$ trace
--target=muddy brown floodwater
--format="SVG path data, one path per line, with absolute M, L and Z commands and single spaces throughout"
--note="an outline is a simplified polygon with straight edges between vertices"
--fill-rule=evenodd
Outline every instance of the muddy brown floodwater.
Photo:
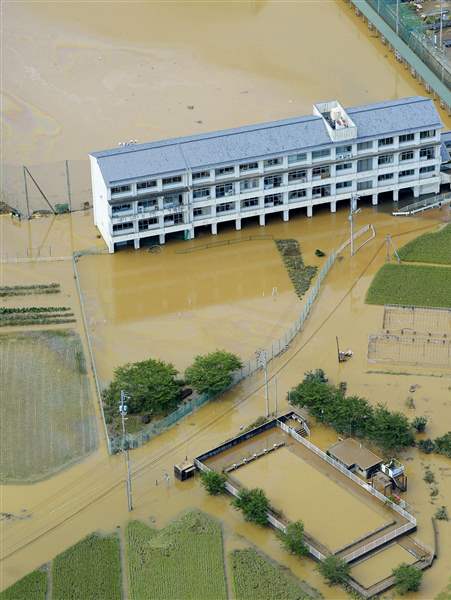
M 348 105 L 426 93 L 343 2 L 253 2 L 213 3 L 81 3 L 3 2 L 3 158 L 10 164 L 31 164 L 85 158 L 87 152 L 133 138 L 142 141 L 309 113 L 313 102 L 335 98 Z M 113 256 L 82 257 L 80 267 L 97 360 L 103 379 L 107 381 L 117 363 L 157 354 L 182 370 L 197 352 L 225 346 L 247 359 L 256 348 L 279 336 L 301 309 L 272 241 L 253 242 L 189 255 L 177 254 L 178 248 L 205 242 L 202 238 L 184 245 L 168 244 L 159 255 L 126 251 Z M 286 393 L 310 369 L 322 366 L 334 382 L 347 381 L 349 392 L 368 397 L 373 404 L 384 400 L 392 409 L 429 417 L 428 434 L 433 438 L 449 429 L 451 374 L 445 370 L 391 367 L 377 368 L 367 365 L 367 336 L 381 328 L 383 308 L 364 305 L 365 294 L 373 275 L 384 262 L 383 237 L 390 231 L 400 246 L 424 228 L 433 229 L 445 216 L 440 211 L 408 220 L 396 220 L 386 213 L 366 207 L 358 218 L 359 224 L 374 223 L 378 236 L 351 260 L 347 255 L 332 268 L 306 327 L 287 352 L 270 365 L 271 401 L 274 406 L 274 374 L 277 378 L 280 409 L 286 408 Z M 192 457 L 238 432 L 265 411 L 261 377 L 254 375 L 218 401 L 208 405 L 132 454 L 134 518 L 154 518 L 160 527 L 182 510 L 194 506 L 219 517 L 224 524 L 226 550 L 252 542 L 321 591 L 326 598 L 345 598 L 345 592 L 325 587 L 310 560 L 299 561 L 283 552 L 274 533 L 245 523 L 226 498 L 209 498 L 196 481 L 163 485 L 162 476 L 187 455 Z M 20 521 L 2 522 L 2 589 L 94 530 L 123 527 L 128 519 L 122 457 L 109 457 L 103 444 L 98 451 L 78 465 L 33 486 L 4 486 L 1 490 L 1 511 L 17 514 L 25 507 L 33 517 Z M 103 248 L 88 212 L 18 224 L 0 216 L 2 257 L 8 261 L 33 256 L 64 258 L 60 261 L 1 264 L 4 283 L 61 281 L 67 296 L 63 300 L 74 308 L 81 333 L 81 320 L 69 257 L 75 249 Z M 410 483 L 406 497 L 419 523 L 418 538 L 433 545 L 431 515 L 451 498 L 451 466 L 445 457 L 420 455 L 413 448 L 403 455 Z M 262 233 L 299 239 L 307 264 L 322 264 L 313 254 L 317 246 L 328 252 L 344 240 L 348 226 L 344 209 L 334 215 L 316 209 L 313 220 L 299 214 L 287 224 L 275 218 L 265 230 L 249 225 L 241 232 L 221 230 L 217 240 Z M 439 522 L 440 558 L 425 574 L 420 598 L 430 600 L 446 586 L 451 558 L 450 524 Z M 311 440 L 324 449 L 338 439 L 332 430 L 315 425 Z M 336 360 L 335 335 L 355 352 L 352 360 L 339 366 Z M 440 493 L 434 500 L 422 478 L 426 464 L 434 471 Z M 406 398 L 415 382 L 415 409 L 406 409 Z
M 447 432 L 451 407 L 451 372 L 443 370 L 367 365 L 367 335 L 381 328 L 383 308 L 364 304 L 364 297 L 372 277 L 385 260 L 384 237 L 390 231 L 399 246 L 423 231 L 435 229 L 446 216 L 446 211 L 436 211 L 410 220 L 396 219 L 384 211 L 364 207 L 357 224 L 374 223 L 378 235 L 351 260 L 347 254 L 330 271 L 306 328 L 286 353 L 270 364 L 270 402 L 274 408 L 274 375 L 277 379 L 280 411 L 286 408 L 286 392 L 301 379 L 306 370 L 322 366 L 334 382 L 347 381 L 349 393 L 364 395 L 374 403 L 385 401 L 390 408 L 405 411 L 409 417 L 424 415 L 429 416 L 428 433 L 432 438 Z M 225 498 L 213 499 L 205 495 L 198 481 L 164 484 L 163 473 L 171 473 L 174 463 L 196 455 L 238 432 L 241 427 L 263 414 L 265 402 L 260 375 L 245 380 L 218 402 L 212 402 L 132 454 L 134 518 L 155 517 L 157 525 L 164 525 L 180 511 L 194 506 L 217 516 L 224 522 L 226 549 L 245 543 L 255 543 L 273 558 L 290 567 L 294 573 L 322 591 L 327 599 L 346 597 L 342 591 L 324 587 L 310 560 L 299 562 L 282 551 L 274 534 L 245 523 Z M 121 456 L 108 457 L 104 446 L 82 463 L 43 482 L 28 487 L 8 486 L 2 487 L 2 511 L 18 514 L 25 507 L 33 516 L 26 521 L 2 523 L 3 540 L 2 586 L 9 584 L 93 530 L 109 530 L 128 521 L 124 482 L 124 466 Z M 242 339 L 240 322 L 226 319 L 245 303 L 255 322 L 281 319 L 277 300 L 262 305 L 261 286 L 265 276 L 254 277 L 254 296 L 246 285 L 241 299 L 236 289 L 241 279 L 239 270 L 227 274 L 231 292 L 214 276 L 210 290 L 200 284 L 200 299 L 194 313 L 191 331 L 168 329 L 164 354 L 172 347 L 171 358 L 181 369 L 189 356 L 187 349 L 192 331 L 202 334 L 202 323 L 223 293 L 230 302 L 223 307 L 224 318 L 209 328 L 208 348 L 226 345 L 227 340 Z M 406 498 L 419 522 L 418 538 L 433 546 L 431 517 L 438 506 L 449 503 L 451 495 L 451 467 L 448 459 L 433 455 L 425 456 L 412 449 L 401 455 L 410 481 Z M 120 362 L 148 354 L 159 355 L 159 338 L 152 333 L 159 317 L 166 318 L 159 299 L 148 302 L 158 308 L 142 309 L 140 297 L 131 293 L 124 332 L 123 312 L 111 309 L 101 335 L 130 341 L 110 355 Z M 14 226 L 7 216 L 1 219 L 11 250 L 23 256 L 30 227 L 32 239 L 41 244 L 43 236 L 56 252 L 67 253 L 68 231 L 73 230 L 73 248 L 97 244 L 94 227 L 82 228 L 83 223 L 91 223 L 84 214 L 57 217 L 49 228 L 49 219 Z M 83 257 L 80 264 L 86 294 L 114 298 L 115 288 L 120 296 L 128 260 L 133 273 L 135 266 L 159 279 L 166 293 L 165 268 L 156 276 L 154 256 L 144 251 L 107 256 Z M 276 222 L 265 231 L 299 239 L 308 263 L 313 261 L 314 247 L 329 249 L 340 244 L 347 231 L 347 211 L 339 210 L 335 215 L 318 211 L 312 220 L 299 215 L 288 223 Z M 70 261 L 3 265 L 7 283 L 60 278 L 72 296 Z M 425 574 L 421 598 L 433 598 L 447 583 L 451 544 L 447 522 L 439 522 L 440 558 Z M 159 256 L 172 276 L 181 283 L 187 279 L 182 268 L 186 255 L 176 253 L 177 244 L 165 247 Z M 283 269 L 273 257 L 273 242 L 269 240 L 260 258 L 271 260 L 275 276 L 294 309 L 303 305 L 282 281 Z M 333 430 L 313 425 L 312 442 L 325 449 L 338 439 Z M 335 335 L 355 352 L 352 361 L 339 365 L 336 361 Z M 440 495 L 433 499 L 423 477 L 426 464 L 434 471 Z M 127 328 L 133 327 L 133 311 L 141 333 L 148 341 L 135 350 Z M 252 225 L 241 232 L 223 231 L 217 240 L 229 239 L 233 235 L 257 234 L 262 229 Z M 267 343 L 269 332 L 264 328 L 256 328 L 252 343 Z M 417 384 L 414 409 L 407 409 L 406 402 L 411 384 Z M 241 252 L 243 266 L 250 246 L 245 242 L 232 247 L 234 252 Z M 180 300 L 168 298 L 167 315 L 186 301 L 184 294 Z M 92 282 L 94 272 L 100 276 L 97 292 Z M 98 300 L 92 314 L 99 315 L 103 301 Z M 198 254 L 205 267 L 212 258 Z M 260 241 L 252 252 L 262 253 Z M 204 240 L 195 240 L 186 245 L 202 244 Z M 97 260 L 106 259 L 99 269 Z M 246 342 L 242 342 L 243 354 L 247 349 Z M 109 271 L 119 276 L 110 278 Z
M 89 151 L 115 146 L 118 142 L 137 138 L 140 142 L 310 113 L 314 102 L 337 98 L 346 106 L 426 93 L 405 68 L 397 63 L 389 51 L 352 11 L 345 2 L 312 0 L 293 2 L 255 0 L 247 2 L 11 2 L 3 2 L 3 57 L 4 128 L 3 157 L 7 163 L 26 164 L 85 158 Z

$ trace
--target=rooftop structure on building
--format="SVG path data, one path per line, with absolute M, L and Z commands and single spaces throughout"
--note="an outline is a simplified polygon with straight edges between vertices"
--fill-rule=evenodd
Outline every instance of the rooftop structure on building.
M 312 115 L 144 144 L 132 144 L 90 154 L 92 178 L 94 220 L 111 252 L 121 245 L 132 242 L 137 249 L 144 240 L 163 244 L 170 235 L 179 235 L 192 239 L 198 227 L 210 227 L 213 235 L 221 223 L 233 220 L 239 230 L 244 220 L 255 216 L 263 226 L 266 214 L 279 213 L 287 221 L 292 210 L 303 208 L 311 218 L 314 206 L 330 202 L 331 211 L 336 211 L 336 203 L 354 196 L 369 196 L 373 204 L 377 204 L 379 194 L 389 192 L 396 201 L 400 190 L 410 188 L 414 196 L 439 191 L 441 180 L 440 168 L 442 161 L 441 132 L 443 125 L 432 100 L 420 96 L 345 109 L 336 101 L 314 104 Z
M 379 469 L 384 460 L 365 447 L 359 442 L 352 438 L 348 438 L 336 443 L 328 449 L 327 454 L 329 455 L 351 471 L 356 472 L 367 478 Z

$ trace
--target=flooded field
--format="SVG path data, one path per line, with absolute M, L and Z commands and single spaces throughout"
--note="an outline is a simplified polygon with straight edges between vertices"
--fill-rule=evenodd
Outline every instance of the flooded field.
M 88 455 L 97 447 L 97 432 L 96 421 L 81 343 L 77 335 L 69 330 L 60 328 L 53 331 L 41 326 L 39 331 L 23 332 L 19 326 L 14 332 L 0 334 L 0 354 L 2 394 L 11 401 L 0 402 L 0 433 L 2 462 L 0 476 L 2 482 L 28 482 L 41 479 Z
M 132 138 L 141 142 L 311 113 L 313 102 L 335 98 L 347 106 L 427 93 L 395 59 L 374 33 L 370 32 L 343 0 L 328 1 L 326 11 L 323 3 L 315 0 L 296 2 L 253 0 L 249 2 L 183 2 L 147 1 L 130 3 L 116 2 L 106 11 L 102 2 L 5 2 L 3 8 L 4 29 L 3 76 L 3 134 L 4 190 L 9 202 L 25 210 L 22 165 L 27 165 L 47 194 L 56 202 L 67 202 L 65 160 L 79 161 L 70 165 L 73 205 L 80 206 L 78 195 L 89 201 L 89 174 L 87 154 Z M 37 208 L 48 208 L 31 180 L 28 187 Z M 442 117 L 449 128 L 451 120 L 441 111 Z
M 392 569 L 396 566 L 402 563 L 411 564 L 417 561 L 415 557 L 398 543 L 395 543 L 381 550 L 374 554 L 369 558 L 360 562 L 351 568 L 351 576 L 367 589 L 382 579 L 392 575 Z
M 425 414 L 429 419 L 427 434 L 432 438 L 445 433 L 451 402 L 450 393 L 451 373 L 441 370 L 385 366 L 383 371 L 369 366 L 366 359 L 368 334 L 381 328 L 383 307 L 364 305 L 365 294 L 372 277 L 385 260 L 384 235 L 390 231 L 399 246 L 424 230 L 433 230 L 446 215 L 442 210 L 409 220 L 397 220 L 381 210 L 366 208 L 358 218 L 359 223 L 373 222 L 378 236 L 351 260 L 347 255 L 333 267 L 327 278 L 306 328 L 285 354 L 270 365 L 270 402 L 274 409 L 274 379 L 276 375 L 280 411 L 287 407 L 285 398 L 288 389 L 300 381 L 306 370 L 322 366 L 333 382 L 348 381 L 348 393 L 362 394 L 374 403 L 385 400 L 390 408 L 405 411 L 410 418 Z M 265 403 L 261 375 L 246 380 L 222 399 L 204 407 L 172 429 L 132 454 L 134 517 L 145 518 L 152 515 L 160 527 L 187 507 L 197 507 L 220 518 L 224 523 L 226 546 L 239 545 L 244 538 L 259 546 L 271 557 L 288 566 L 297 575 L 330 596 L 310 561 L 299 562 L 284 553 L 272 532 L 258 529 L 243 521 L 226 499 L 207 497 L 198 482 L 164 484 L 163 474 L 186 456 L 194 456 L 238 433 L 241 426 L 250 423 L 264 413 Z M 2 488 L 3 510 L 17 515 L 24 507 L 33 515 L 31 519 L 1 523 L 4 534 L 3 574 L 5 586 L 95 529 L 111 530 L 128 521 L 122 456 L 108 457 L 103 446 L 83 462 L 47 481 L 32 485 L 24 502 L 23 487 L 12 485 Z M 419 522 L 418 538 L 430 545 L 434 543 L 430 517 L 451 495 L 451 469 L 446 458 L 433 455 L 422 455 L 412 448 L 401 457 L 407 468 L 409 486 L 406 498 Z M 347 229 L 346 212 L 341 210 L 334 215 L 322 211 L 309 220 L 302 216 L 287 223 L 274 223 L 275 236 L 280 227 L 284 236 L 299 239 L 307 261 L 312 263 L 314 248 L 320 247 L 328 251 L 344 239 Z M 48 219 L 14 226 L 8 218 L 2 218 L 3 230 L 22 247 L 27 229 L 31 229 L 32 238 L 41 241 L 44 234 L 54 249 L 65 253 L 69 243 L 68 231 L 75 230 L 74 246 L 85 243 L 88 248 L 96 245 L 95 230 L 82 227 L 88 220 L 81 214 L 56 218 L 51 228 Z M 52 281 L 73 282 L 71 261 L 34 262 L 2 265 L 9 283 Z M 432 598 L 447 584 L 446 560 L 441 560 L 425 573 L 423 598 Z M 92 271 L 103 277 L 103 271 L 124 260 L 139 261 L 155 258 L 148 254 L 126 252 L 108 257 L 83 257 L 80 262 L 84 287 L 90 291 L 83 262 L 106 258 L 105 268 Z M 312 442 L 325 449 L 338 439 L 332 430 L 315 425 L 312 430 Z M 189 356 L 189 338 L 176 338 L 171 355 L 174 364 L 183 366 Z M 355 352 L 351 362 L 338 365 L 336 358 L 335 335 Z M 431 501 L 428 487 L 422 480 L 426 464 L 434 471 L 440 494 Z M 212 348 L 223 345 L 224 318 L 209 333 Z M 441 522 L 439 528 L 442 557 L 451 556 L 446 522 Z M 248 298 L 253 318 L 259 312 L 261 288 L 257 288 L 254 298 Z M 120 360 L 128 360 L 134 343 L 128 342 L 121 351 Z M 176 262 L 182 257 L 168 246 L 163 251 Z M 301 306 L 286 282 L 285 293 Z M 406 397 L 414 395 L 414 408 L 407 408 Z M 227 231 L 218 235 L 219 240 L 236 234 Z M 235 326 L 234 337 L 241 340 L 240 327 Z M 344 598 L 345 592 L 333 590 L 337 598 Z M 236 295 L 228 310 L 232 310 L 239 300 Z M 172 273 L 183 277 L 183 270 L 172 269 Z M 413 394 L 408 390 L 413 383 L 419 386 Z M 208 310 L 209 302 L 205 300 L 200 312 Z M 245 252 L 248 247 L 245 243 L 235 246 Z M 267 339 L 267 331 L 261 330 L 262 342 Z M 259 231 L 256 227 L 246 230 L 246 234 Z M 211 288 L 212 305 L 217 294 Z M 273 319 L 281 318 L 274 307 Z M 278 305 L 271 297 L 269 306 Z M 67 293 L 76 293 L 72 286 Z
M 60 3 L 10 2 L 5 4 L 3 150 L 4 162 L 13 165 L 45 163 L 46 180 L 54 180 L 55 162 L 67 159 L 85 159 L 87 152 L 134 138 L 143 141 L 310 113 L 313 102 L 335 98 L 348 105 L 427 93 L 342 2 L 294 2 L 255 1 L 246 3 L 115 3 L 106 12 L 104 3 Z M 112 256 L 82 257 L 80 267 L 97 361 L 103 379 L 108 379 L 117 364 L 155 354 L 183 369 L 195 354 L 224 346 L 246 358 L 289 324 L 303 306 L 296 297 L 272 241 L 264 241 L 187 255 L 177 254 L 178 243 L 167 245 L 160 255 L 128 251 Z M 367 206 L 357 218 L 359 226 L 372 221 L 378 236 L 351 260 L 347 254 L 329 273 L 307 326 L 288 351 L 270 365 L 272 408 L 276 375 L 280 410 L 286 407 L 286 392 L 302 379 L 304 371 L 322 366 L 333 382 L 347 381 L 348 390 L 407 413 L 410 418 L 425 414 L 429 419 L 427 435 L 433 438 L 449 430 L 451 373 L 444 369 L 367 365 L 368 334 L 379 330 L 384 309 L 363 304 L 372 277 L 385 260 L 384 236 L 390 232 L 399 246 L 445 219 L 445 210 L 406 220 L 394 220 L 383 205 L 378 212 Z M 235 434 L 265 412 L 261 375 L 247 379 L 218 402 L 211 403 L 132 454 L 134 518 L 153 519 L 162 527 L 181 511 L 194 506 L 222 519 L 226 550 L 252 542 L 333 600 L 347 597 L 343 590 L 325 587 L 311 560 L 300 561 L 283 551 L 274 533 L 245 523 L 225 498 L 209 498 L 197 481 L 164 483 L 163 475 L 186 456 L 192 457 Z M 2 510 L 18 516 L 24 508 L 32 518 L 2 521 L 1 587 L 5 587 L 94 530 L 112 531 L 128 522 L 122 456 L 108 456 L 103 444 L 83 462 L 49 479 L 27 487 L 12 485 L 2 487 Z M 70 303 L 77 316 L 76 330 L 83 334 L 70 257 L 75 249 L 103 248 L 88 212 L 18 223 L 0 216 L 2 269 L 3 285 L 57 280 L 66 286 L 64 304 Z M 410 482 L 406 498 L 419 522 L 418 537 L 433 545 L 431 515 L 451 498 L 451 468 L 446 458 L 410 450 L 402 456 Z M 303 213 L 285 224 L 275 218 L 265 230 L 250 224 L 241 232 L 220 228 L 218 239 L 265 233 L 299 240 L 306 264 L 322 264 L 313 255 L 317 247 L 328 253 L 348 236 L 347 212 L 340 209 L 332 216 L 325 207 L 308 220 Z M 430 600 L 448 584 L 451 547 L 448 522 L 439 526 L 440 560 L 425 574 L 420 598 Z M 317 426 L 312 429 L 312 441 L 324 449 L 337 439 L 333 431 Z M 337 364 L 335 336 L 355 353 L 350 362 Z M 422 478 L 427 465 L 434 471 L 439 492 L 433 499 Z M 23 175 L 20 169 L 12 197 L 23 192 Z M 414 395 L 414 407 L 407 408 L 406 397 Z M 12 262 L 33 257 L 50 261 Z M 204 237 L 185 244 L 205 243 Z
M 291 521 L 302 520 L 307 532 L 324 544 L 333 552 L 372 531 L 388 524 L 387 520 L 366 504 L 355 497 L 288 449 L 283 447 L 233 472 L 233 478 L 239 481 L 246 488 L 260 487 L 266 492 L 272 506 L 281 511 Z

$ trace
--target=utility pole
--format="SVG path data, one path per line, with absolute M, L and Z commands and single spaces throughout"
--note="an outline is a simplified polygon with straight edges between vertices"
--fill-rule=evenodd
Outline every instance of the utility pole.
M 127 405 L 125 404 L 127 397 L 125 392 L 121 389 L 120 396 L 119 412 L 121 416 L 122 432 L 122 450 L 124 454 L 125 461 L 127 473 L 127 479 L 126 486 L 127 492 L 128 510 L 131 511 L 133 510 L 132 500 L 131 477 L 130 469 L 129 452 L 128 444 L 126 440 L 126 431 L 125 424 L 127 412 Z
M 350 223 L 350 238 L 351 258 L 354 254 L 354 215 L 361 211 L 357 207 L 357 203 L 360 198 L 358 195 L 354 194 L 351 198 L 349 219 Z
M 259 349 L 255 352 L 257 364 L 264 369 L 265 391 L 266 415 L 266 417 L 269 417 L 269 397 L 268 382 L 267 361 L 267 357 L 266 350 Z
M 275 414 L 276 418 L 278 414 L 278 397 L 277 392 L 278 394 L 277 387 L 277 376 L 275 376 L 274 379 L 274 384 L 275 402 Z
M 399 0 L 396 0 L 396 33 L 398 36 L 399 32 Z

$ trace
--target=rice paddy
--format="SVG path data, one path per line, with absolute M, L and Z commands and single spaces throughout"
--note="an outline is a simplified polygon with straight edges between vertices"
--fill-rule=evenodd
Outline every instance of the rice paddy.
M 242 550 L 235 550 L 230 555 L 230 562 L 232 570 L 235 596 L 236 600 L 306 600 L 317 596 L 310 594 L 304 589 L 305 585 L 291 574 L 288 570 L 274 564 L 253 549 L 249 548 Z
M 221 527 L 216 521 L 199 512 L 189 512 L 160 531 L 153 529 L 141 522 L 131 522 L 127 528 L 127 547 L 129 582 L 129 595 L 131 600 L 144 600 L 155 597 L 159 600 L 183 598 L 185 600 L 218 600 L 227 598 Z
M 297 579 L 292 573 L 251 548 L 231 552 L 225 565 L 221 523 L 198 511 L 192 511 L 183 515 L 159 531 L 139 521 L 129 522 L 126 531 L 126 571 L 121 570 L 120 549 L 123 540 L 116 533 L 109 535 L 92 534 L 59 555 L 43 569 L 34 571 L 1 593 L 0 600 L 120 600 L 123 596 L 133 600 L 225 600 L 230 597 L 239 600 L 306 600 L 320 598 L 320 594 L 305 582 Z M 227 590 L 226 579 L 226 566 L 230 573 L 234 589 Z M 128 596 L 124 593 L 128 583 Z
M 451 306 L 451 268 L 445 267 L 398 264 L 385 264 L 375 276 L 367 293 L 366 302 L 370 304 L 396 304 L 413 306 L 445 308 Z
M 448 224 L 437 232 L 424 234 L 409 242 L 399 250 L 399 256 L 403 261 L 445 264 L 451 264 L 451 224 Z
M 56 557 L 52 565 L 52 600 L 121 600 L 121 575 L 119 539 L 115 534 L 103 537 L 96 534 L 92 534 Z
M 91 392 L 86 372 L 84 354 L 79 336 L 74 331 L 64 330 L 52 331 L 47 330 L 19 333 L 0 334 L 0 364 L 2 387 L 0 402 L 0 426 L 1 482 L 6 483 L 37 481 L 84 457 L 97 447 L 96 419 L 91 399 Z
M 47 594 L 47 573 L 42 570 L 37 570 L 30 573 L 18 581 L 13 585 L 0 593 L 0 600 L 46 600 Z

